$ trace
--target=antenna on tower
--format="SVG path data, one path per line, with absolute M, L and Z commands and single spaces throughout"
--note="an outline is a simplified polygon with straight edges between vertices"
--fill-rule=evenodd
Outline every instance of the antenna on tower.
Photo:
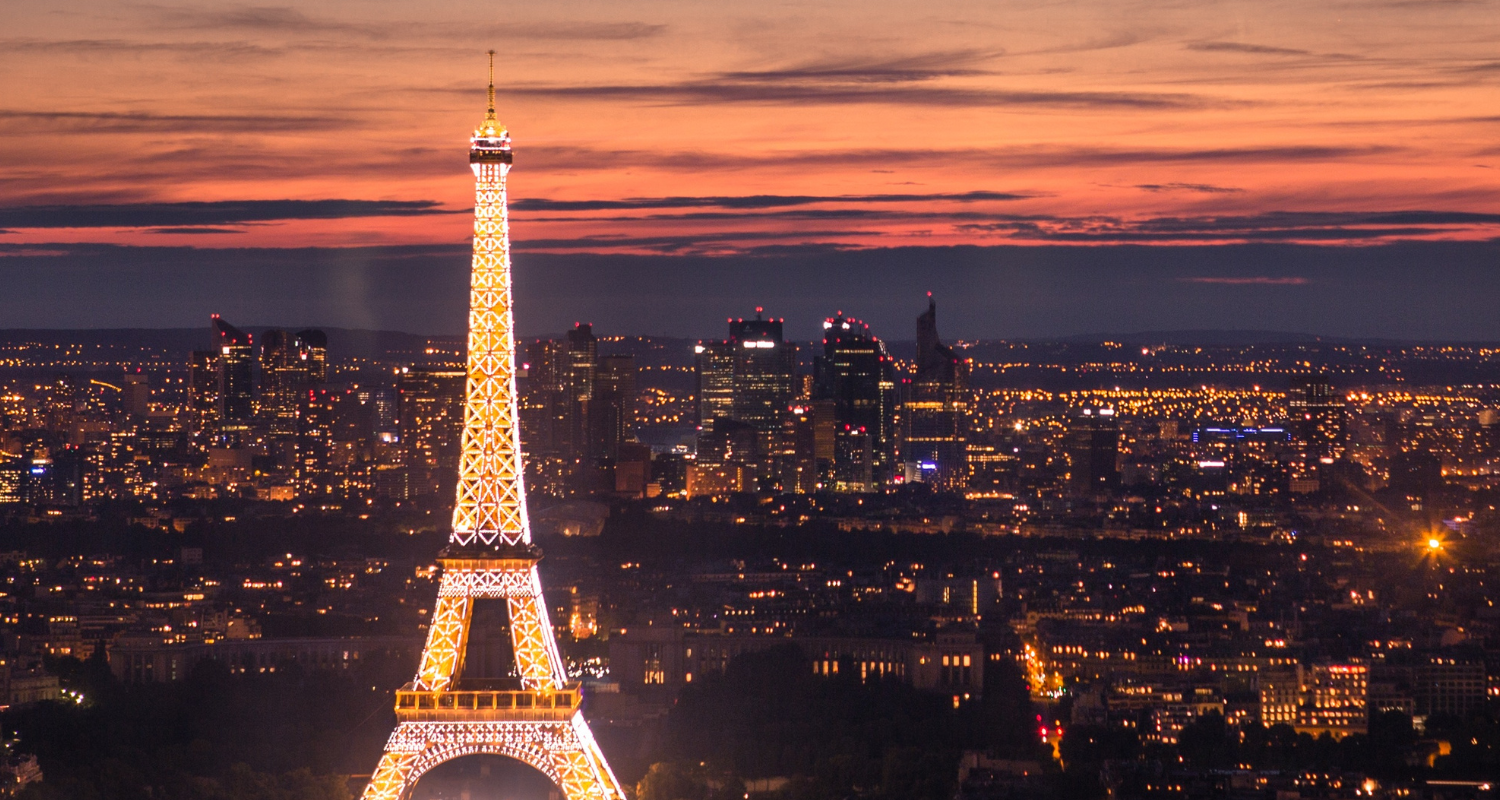
M 489 68 L 488 103 L 486 116 L 478 131 L 476 131 L 476 137 L 493 138 L 503 136 L 505 132 L 504 126 L 497 120 L 495 104 L 494 67 L 495 50 L 489 50 Z
M 488 118 L 493 119 L 495 115 L 494 60 L 495 50 L 488 50 L 489 62 L 488 106 Z

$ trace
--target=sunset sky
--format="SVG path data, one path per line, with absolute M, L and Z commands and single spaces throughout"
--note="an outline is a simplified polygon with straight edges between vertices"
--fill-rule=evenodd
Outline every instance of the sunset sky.
M 440 332 L 461 329 L 472 189 L 466 139 L 483 114 L 486 49 L 496 49 L 500 116 L 513 135 L 517 163 L 510 182 L 521 331 L 546 334 L 582 318 L 619 333 L 716 334 L 724 318 L 763 305 L 811 337 L 820 318 L 840 309 L 870 319 L 886 338 L 906 338 L 928 290 L 937 291 L 950 336 L 1036 336 L 1190 328 L 1253 328 L 1381 338 L 1500 338 L 1500 3 L 1459 0 L 1372 2 L 986 2 L 964 3 L 386 2 L 266 5 L 77 2 L 7 3 L 0 22 L 0 327 L 198 326 L 212 310 L 251 324 L 321 324 Z

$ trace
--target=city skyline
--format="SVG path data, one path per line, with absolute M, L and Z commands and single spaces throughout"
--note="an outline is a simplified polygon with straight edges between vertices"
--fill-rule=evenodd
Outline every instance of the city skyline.
M 0 797 L 217 800 L 1207 800 L 1489 800 L 1500 770 L 1500 287 L 1486 125 L 1491 8 L 1471 1 L 1246 11 L 1234 5 L 792 6 L 718 9 L 643 0 L 610 6 L 377 5 L 98 7 L 83 1 L 18 13 L 23 101 L 62 104 L 96 93 L 90 112 L 0 109 L 0 185 L 24 185 L 0 214 L 0 465 Z M 471 93 L 441 79 L 478 38 L 494 39 L 484 106 L 466 103 L 472 205 L 448 195 L 462 173 L 444 108 Z M 499 89 L 538 127 L 535 149 L 511 134 Z M 57 88 L 69 58 L 115 66 Z
M 488 45 L 503 47 L 499 110 L 530 157 L 514 202 L 521 334 L 552 332 L 579 318 L 630 332 L 704 337 L 718 318 L 758 304 L 813 323 L 842 307 L 885 329 L 904 317 L 888 299 L 936 291 L 958 337 L 1045 336 L 1214 327 L 1287 330 L 1327 335 L 1444 339 L 1500 339 L 1500 328 L 1482 313 L 1500 294 L 1488 268 L 1496 254 L 1494 10 L 1482 4 L 1408 4 L 1254 13 L 1216 4 L 1187 13 L 1146 7 L 1124 15 L 1096 3 L 1006 9 L 869 7 L 858 16 L 835 4 L 786 16 L 764 9 L 733 17 L 648 2 L 603 8 L 437 7 L 416 22 L 407 8 L 192 6 L 102 9 L 88 3 L 16 11 L 7 54 L 13 99 L 0 117 L 12 155 L 0 168 L 10 192 L 0 212 L 0 271 L 15 290 L 0 305 L 10 327 L 184 325 L 211 311 L 255 321 L 452 333 L 460 329 L 467 209 L 449 142 L 479 95 L 473 80 Z M 106 160 L 87 144 L 101 136 L 112 144 Z

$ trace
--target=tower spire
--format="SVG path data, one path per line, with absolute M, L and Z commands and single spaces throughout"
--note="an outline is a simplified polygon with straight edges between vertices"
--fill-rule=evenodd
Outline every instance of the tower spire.
M 486 117 L 474 135 L 478 138 L 495 138 L 501 136 L 505 133 L 505 127 L 497 120 L 496 111 L 494 77 L 494 62 L 495 50 L 489 50 L 489 81 L 487 95 L 488 100 Z
M 495 50 L 488 50 L 489 62 L 488 104 L 487 120 L 495 120 L 495 98 L 494 75 L 494 60 Z

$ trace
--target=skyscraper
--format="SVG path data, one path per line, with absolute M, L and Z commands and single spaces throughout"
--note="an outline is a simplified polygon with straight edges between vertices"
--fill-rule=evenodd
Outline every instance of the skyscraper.
M 433 495 L 447 492 L 456 480 L 462 425 L 463 402 L 466 374 L 463 368 L 419 365 L 405 369 L 397 380 L 397 422 L 404 466 L 407 471 L 407 490 L 414 495 Z
M 220 405 L 219 397 L 218 357 L 216 351 L 194 350 L 190 356 L 188 373 L 188 390 L 189 422 L 192 432 L 200 434 L 209 432 L 217 418 Z
M 591 461 L 594 455 L 591 446 L 591 414 L 595 388 L 595 374 L 598 351 L 597 339 L 593 333 L 591 323 L 578 323 L 566 335 L 566 359 L 562 385 L 568 407 L 565 456 L 576 464 L 581 466 Z
M 593 398 L 590 410 L 590 422 L 593 454 L 595 458 L 615 461 L 619 459 L 621 445 L 633 438 L 635 422 L 635 383 L 636 371 L 634 357 L 628 354 L 599 356 L 595 365 Z
M 710 459 L 701 463 L 710 464 L 734 442 L 742 442 L 743 431 L 738 427 L 729 438 L 715 435 L 720 420 L 728 419 L 754 430 L 754 452 L 736 458 L 737 463 L 750 467 L 758 480 L 769 484 L 776 480 L 776 465 L 782 454 L 783 423 L 795 395 L 796 345 L 784 340 L 783 319 L 763 319 L 758 307 L 756 320 L 731 320 L 728 340 L 701 342 L 695 348 L 698 370 L 699 450 Z
M 322 385 L 326 378 L 326 336 L 319 330 L 306 330 L 293 334 L 274 329 L 264 332 L 261 348 L 261 394 L 259 411 L 273 437 L 296 435 L 300 407 L 305 403 L 308 390 Z
M 521 405 L 524 444 L 530 457 L 527 466 L 533 489 L 559 496 L 603 490 L 609 482 L 596 473 L 601 460 L 616 458 L 619 444 L 630 436 L 633 425 L 634 364 L 632 356 L 598 356 L 598 341 L 589 323 L 577 323 L 562 340 L 539 340 L 528 345 L 525 390 Z
M 1068 482 L 1070 490 L 1079 495 L 1091 496 L 1109 492 L 1119 485 L 1118 459 L 1120 431 L 1114 408 L 1085 407 L 1074 413 L 1069 420 L 1065 447 L 1069 465 Z
M 1311 460 L 1333 459 L 1342 455 L 1346 425 L 1346 403 L 1324 376 L 1312 376 L 1294 380 L 1289 388 L 1288 413 L 1295 439 Z
M 733 417 L 734 397 L 735 354 L 730 342 L 726 340 L 705 340 L 695 346 L 697 424 L 700 432 L 712 432 L 715 419 Z
M 841 313 L 824 321 L 824 353 L 815 359 L 813 398 L 834 402 L 834 419 L 846 437 L 866 436 L 868 441 L 844 452 L 860 454 L 862 459 L 868 444 L 868 459 L 850 475 L 870 473 L 870 477 L 841 481 L 847 484 L 882 483 L 890 479 L 896 451 L 895 412 L 895 383 L 893 363 L 882 341 L 870 334 L 868 325 Z
M 794 396 L 793 378 L 796 370 L 796 345 L 783 340 L 783 319 L 763 320 L 758 307 L 756 320 L 738 320 L 730 325 L 730 341 L 735 357 L 733 416 L 739 421 L 753 425 L 770 440 L 780 431 L 780 423 Z
M 1289 387 L 1287 412 L 1295 450 L 1288 464 L 1289 489 L 1294 493 L 1306 493 L 1327 489 L 1335 473 L 1331 467 L 1343 456 L 1346 427 L 1346 405 L 1323 375 L 1294 379 Z
M 835 403 L 831 400 L 819 400 L 793 405 L 784 423 L 784 439 L 786 455 L 781 480 L 782 491 L 797 493 L 810 493 L 818 491 L 832 482 L 836 445 Z
M 901 420 L 903 428 L 902 453 L 908 477 L 922 480 L 947 490 L 962 490 L 967 480 L 967 420 L 970 404 L 968 363 L 957 356 L 951 347 L 942 344 L 937 331 L 935 302 L 929 292 L 929 309 L 917 319 L 917 358 L 914 373 L 904 384 Z
M 251 335 L 236 328 L 215 314 L 211 319 L 217 355 L 216 361 L 218 373 L 218 417 L 223 422 L 248 420 L 253 416 L 254 408 L 253 381 L 253 352 Z

